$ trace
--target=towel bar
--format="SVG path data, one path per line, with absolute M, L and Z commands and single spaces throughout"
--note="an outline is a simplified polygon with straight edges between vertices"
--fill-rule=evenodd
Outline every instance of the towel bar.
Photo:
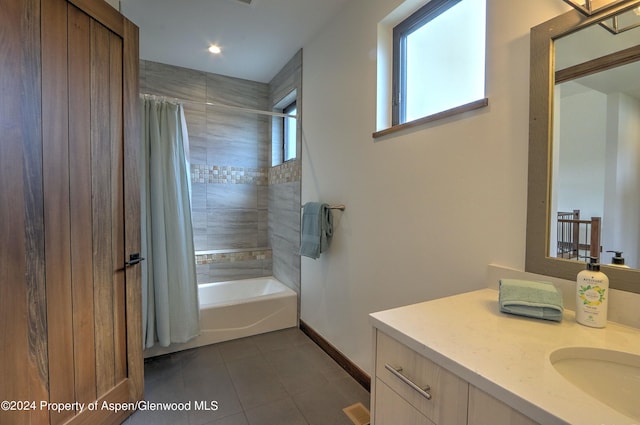
M 336 209 L 341 211 L 345 211 L 346 207 L 345 205 L 341 204 L 339 205 L 330 205 L 329 208 L 332 209 Z M 300 207 L 303 208 L 304 206 L 304 205 Z

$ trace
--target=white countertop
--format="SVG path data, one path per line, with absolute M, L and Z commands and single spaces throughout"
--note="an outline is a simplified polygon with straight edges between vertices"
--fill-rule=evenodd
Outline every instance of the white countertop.
M 639 422 L 621 414 L 575 387 L 555 370 L 549 360 L 549 354 L 558 348 L 573 346 L 590 346 L 640 354 L 640 330 L 609 322 L 606 328 L 600 329 L 589 328 L 575 323 L 574 312 L 566 310 L 561 323 L 533 319 L 499 313 L 498 292 L 492 288 L 467 293 L 370 314 L 373 326 L 529 417 L 542 424 L 611 425 L 637 425 Z

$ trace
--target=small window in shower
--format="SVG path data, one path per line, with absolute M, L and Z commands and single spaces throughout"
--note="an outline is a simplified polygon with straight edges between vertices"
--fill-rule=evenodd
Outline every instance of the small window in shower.
M 273 105 L 273 111 L 279 114 L 272 119 L 272 133 L 271 144 L 272 152 L 271 165 L 274 167 L 297 158 L 298 150 L 298 131 L 297 118 L 298 114 L 297 95 L 297 91 L 293 90 Z
M 297 122 L 296 118 L 287 117 L 283 117 L 283 133 L 282 131 L 283 137 L 282 143 L 283 149 L 283 161 L 288 161 L 297 157 L 297 134 L 296 130 Z M 283 109 L 283 113 L 289 115 L 297 115 L 297 106 L 295 101 Z

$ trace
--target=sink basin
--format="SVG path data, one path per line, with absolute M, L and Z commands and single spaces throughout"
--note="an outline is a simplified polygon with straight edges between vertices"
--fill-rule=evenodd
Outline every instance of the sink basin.
M 587 347 L 567 347 L 551 352 L 550 360 L 555 369 L 566 379 L 584 392 L 596 398 L 619 412 L 636 420 L 640 420 L 640 368 L 640 355 L 610 350 Z

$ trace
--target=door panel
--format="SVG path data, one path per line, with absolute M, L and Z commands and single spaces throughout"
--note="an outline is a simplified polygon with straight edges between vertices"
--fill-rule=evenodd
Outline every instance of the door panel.
M 114 374 L 115 384 L 126 378 L 127 371 L 126 352 L 127 342 L 126 338 L 125 285 L 125 261 L 124 194 L 124 160 L 122 96 L 123 78 L 122 57 L 123 51 L 121 38 L 110 32 L 110 66 L 109 70 L 110 106 L 111 167 L 112 207 L 112 233 L 111 238 L 113 242 L 112 256 L 114 277 L 113 288 L 113 303 L 114 321 L 113 325 L 114 337 Z
M 0 135 L 0 343 L 0 399 L 24 403 L 14 410 L 0 410 L 0 424 L 119 424 L 130 412 L 115 413 L 100 408 L 103 401 L 123 403 L 142 399 L 143 382 L 140 276 L 139 267 L 124 268 L 125 256 L 140 249 L 137 162 L 138 117 L 137 28 L 100 0 L 0 0 L 0 48 L 4 54 L 0 56 Z M 98 409 L 52 411 L 40 407 L 41 402 L 98 403 Z M 125 187 L 125 175 L 132 185 Z
M 69 176 L 69 135 L 68 124 L 69 120 L 67 102 L 68 85 L 67 64 L 67 8 L 65 2 L 57 1 L 47 1 L 42 3 L 42 16 L 47 16 L 42 25 L 42 69 L 43 77 L 42 92 L 43 114 L 42 121 L 43 131 L 44 218 L 46 282 L 49 364 L 49 379 L 50 401 L 56 403 L 71 402 L 75 400 L 73 341 L 72 335 L 73 323 L 73 307 L 71 291 L 70 229 Z M 62 424 L 75 415 L 74 411 L 50 411 L 51 425 Z
M 109 32 L 100 24 L 92 20 L 91 25 L 91 128 L 93 215 L 93 237 L 94 293 L 96 336 L 95 344 L 97 371 L 97 394 L 100 398 L 115 386 L 114 372 L 113 285 L 114 268 L 112 254 L 112 213 L 111 150 L 109 93 L 109 60 L 110 56 L 109 43 Z
M 124 108 L 123 113 L 124 155 L 124 169 L 125 259 L 128 259 L 130 254 L 139 253 L 141 248 L 140 191 L 139 168 L 138 159 L 140 155 L 140 139 L 139 69 L 138 42 L 139 38 L 138 27 L 124 19 L 123 32 L 123 99 Z M 139 400 L 143 399 L 144 383 L 144 368 L 143 355 L 141 269 L 135 266 L 125 268 L 125 278 L 126 282 L 125 297 L 127 344 L 127 370 L 129 385 L 129 400 Z
M 75 117 L 70 122 L 70 162 L 75 165 L 70 168 L 70 194 L 71 216 L 71 254 L 74 336 L 75 384 L 77 401 L 87 403 L 96 400 L 96 369 L 94 307 L 92 236 L 92 179 L 91 144 L 87 142 L 91 136 L 90 90 L 91 86 L 90 64 L 90 18 L 75 7 L 69 7 L 68 20 L 68 48 L 73 54 L 68 56 L 69 72 L 69 80 L 73 82 L 69 87 L 69 115 Z
M 41 105 L 40 82 L 41 78 L 40 57 L 40 0 L 27 0 L 10 2 L 0 0 L 2 12 L 0 17 L 0 92 L 3 96 L 0 105 L 0 339 L 0 400 L 46 400 L 48 396 L 48 376 L 44 246 Z M 32 411 L 25 414 L 18 411 L 0 409 L 0 424 L 15 424 L 48 423 L 48 412 Z

